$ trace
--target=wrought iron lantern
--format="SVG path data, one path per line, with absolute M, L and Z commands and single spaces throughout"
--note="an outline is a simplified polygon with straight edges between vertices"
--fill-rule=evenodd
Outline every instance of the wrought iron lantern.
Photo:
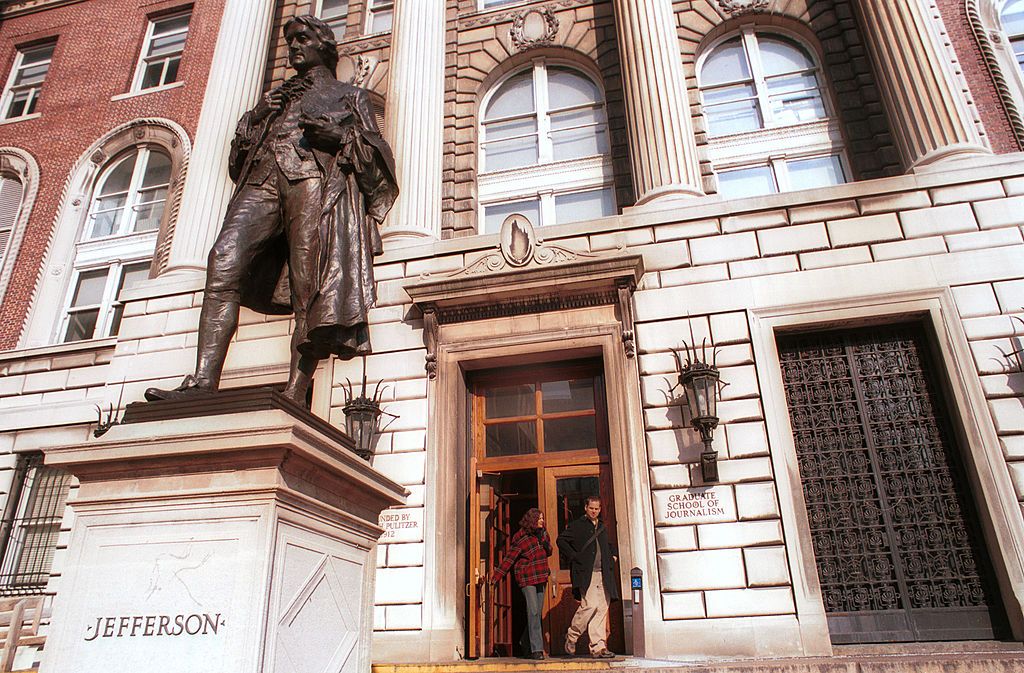
M 711 364 L 707 363 L 706 342 L 702 346 L 699 359 L 697 349 L 685 347 L 686 359 L 685 364 L 676 353 L 680 366 L 679 384 L 683 387 L 691 416 L 691 424 L 699 433 L 705 449 L 701 454 L 701 469 L 703 481 L 709 483 L 718 482 L 717 452 L 712 448 L 713 434 L 719 422 L 717 414 L 717 395 L 720 382 L 720 373 L 715 364 L 713 351 Z M 689 357 L 692 349 L 693 358 Z
M 366 461 L 373 457 L 375 441 L 381 431 L 380 423 L 382 414 L 391 418 L 384 428 L 399 416 L 381 410 L 380 399 L 386 389 L 381 387 L 382 381 L 378 381 L 372 394 L 368 396 L 364 362 L 364 371 L 361 388 L 357 397 L 352 384 L 347 378 L 347 388 L 343 388 L 346 402 L 342 410 L 345 416 L 346 432 L 356 445 L 355 452 Z

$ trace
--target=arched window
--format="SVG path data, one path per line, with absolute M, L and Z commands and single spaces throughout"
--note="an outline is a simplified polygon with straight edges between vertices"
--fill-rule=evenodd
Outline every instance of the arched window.
M 603 92 L 592 78 L 579 69 L 545 59 L 537 59 L 526 69 L 517 71 L 499 81 L 484 99 L 481 107 L 479 193 L 481 206 L 480 233 L 495 233 L 507 215 L 517 212 L 527 216 L 535 225 L 548 225 L 601 217 L 615 213 L 607 122 Z
M 1024 0 L 1008 0 L 1000 11 L 1000 20 L 1003 28 L 1007 35 L 1011 49 L 1016 60 L 1018 68 L 1024 71 Z
M 69 342 L 117 335 L 123 308 L 116 299 L 123 288 L 148 277 L 158 231 L 163 217 L 171 175 L 171 158 L 160 150 L 139 146 L 116 157 L 104 167 L 94 189 L 87 218 L 75 250 L 72 280 L 66 301 L 58 341 Z
M 18 222 L 23 193 L 23 186 L 21 181 L 17 176 L 0 174 L 0 268 L 3 265 L 15 226 Z
M 718 176 L 720 193 L 728 199 L 846 183 L 848 173 L 838 121 L 834 118 L 819 66 L 809 49 L 789 36 L 748 26 L 738 33 L 717 42 L 698 62 L 698 75 L 701 98 L 709 137 L 709 154 Z

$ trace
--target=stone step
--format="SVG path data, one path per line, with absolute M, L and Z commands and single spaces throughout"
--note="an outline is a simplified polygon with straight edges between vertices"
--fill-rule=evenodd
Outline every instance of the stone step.
M 617 673 L 623 671 L 642 673 L 1024 673 L 1024 646 L 1020 643 L 939 643 L 885 646 L 848 646 L 836 648 L 836 655 L 829 657 L 776 658 L 684 662 L 621 657 L 614 660 L 602 661 L 583 658 L 553 658 L 541 661 L 505 658 L 497 658 L 454 662 L 415 664 L 375 664 L 372 673 L 541 673 Z
M 551 658 L 539 661 L 516 658 L 485 658 L 477 660 L 466 660 L 450 662 L 430 663 L 374 664 L 371 673 L 529 673 L 535 671 L 546 673 L 568 672 L 575 673 L 588 673 L 594 671 L 608 672 L 614 660 L 595 660 L 587 658 Z M 619 663 L 625 660 L 620 657 Z

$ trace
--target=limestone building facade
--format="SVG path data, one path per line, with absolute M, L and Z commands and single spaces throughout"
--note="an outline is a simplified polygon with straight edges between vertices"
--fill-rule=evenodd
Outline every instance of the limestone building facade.
M 43 80 L 34 81 L 58 28 L 97 3 L 40 0 L 7 7 L 0 65 L 9 69 L 2 114 L 39 95 L 0 123 L 0 223 L 11 231 L 3 259 L 0 373 L 0 445 L 6 501 L 1 591 L 16 598 L 58 594 L 70 516 L 60 520 L 73 483 L 48 472 L 36 456 L 50 447 L 86 442 L 96 426 L 96 404 L 118 411 L 152 385 L 176 384 L 193 366 L 205 260 L 232 190 L 225 171 L 227 143 L 239 114 L 289 75 L 281 28 L 294 14 L 317 13 L 334 27 L 340 50 L 339 76 L 369 89 L 396 157 L 401 196 L 385 224 L 370 331 L 374 352 L 364 359 L 325 362 L 317 374 L 310 410 L 341 426 L 348 381 L 382 383 L 384 410 L 395 417 L 379 434 L 371 464 L 409 490 L 408 503 L 381 516 L 372 647 L 376 661 L 445 661 L 513 652 L 508 586 L 490 589 L 484 580 L 520 512 L 533 505 L 545 509 L 553 537 L 596 492 L 615 537 L 623 602 L 611 614 L 612 647 L 667 659 L 828 655 L 844 644 L 1024 639 L 1024 341 L 1024 0 L 236 0 L 129 4 L 146 25 L 120 86 L 94 107 L 56 104 L 62 36 Z M 224 387 L 279 384 L 287 377 L 290 320 L 245 312 L 225 368 Z M 696 355 L 714 361 L 721 373 L 714 438 L 719 478 L 706 480 L 700 466 L 701 444 L 677 378 Z M 565 569 L 556 555 L 544 624 L 554 653 L 574 607 Z M 184 7 L 192 10 L 178 81 L 167 82 L 166 55 L 149 45 L 173 32 Z M 26 542 L 41 477 L 55 480 L 46 549 Z M 104 262 L 87 243 L 101 227 L 136 236 Z M 11 583 L 25 548 L 37 564 L 28 584 Z M 76 144 L 48 133 L 78 119 Z M 162 92 L 135 96 L 132 88 L 149 76 Z M 151 216 L 154 190 L 166 193 L 161 215 Z M 642 594 L 630 591 L 633 569 L 643 578 Z M 121 96 L 139 106 L 119 117 Z M 45 599 L 37 628 L 46 634 Z

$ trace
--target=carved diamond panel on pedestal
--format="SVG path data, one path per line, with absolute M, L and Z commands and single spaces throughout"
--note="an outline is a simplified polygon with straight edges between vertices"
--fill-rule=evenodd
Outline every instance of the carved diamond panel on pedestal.
M 300 541 L 288 536 L 284 552 L 284 566 L 279 574 L 281 590 L 277 613 L 274 670 L 279 673 L 334 673 L 359 671 L 359 658 L 356 651 L 363 608 L 361 599 L 365 594 L 363 566 L 359 563 L 322 549 L 306 540 Z

